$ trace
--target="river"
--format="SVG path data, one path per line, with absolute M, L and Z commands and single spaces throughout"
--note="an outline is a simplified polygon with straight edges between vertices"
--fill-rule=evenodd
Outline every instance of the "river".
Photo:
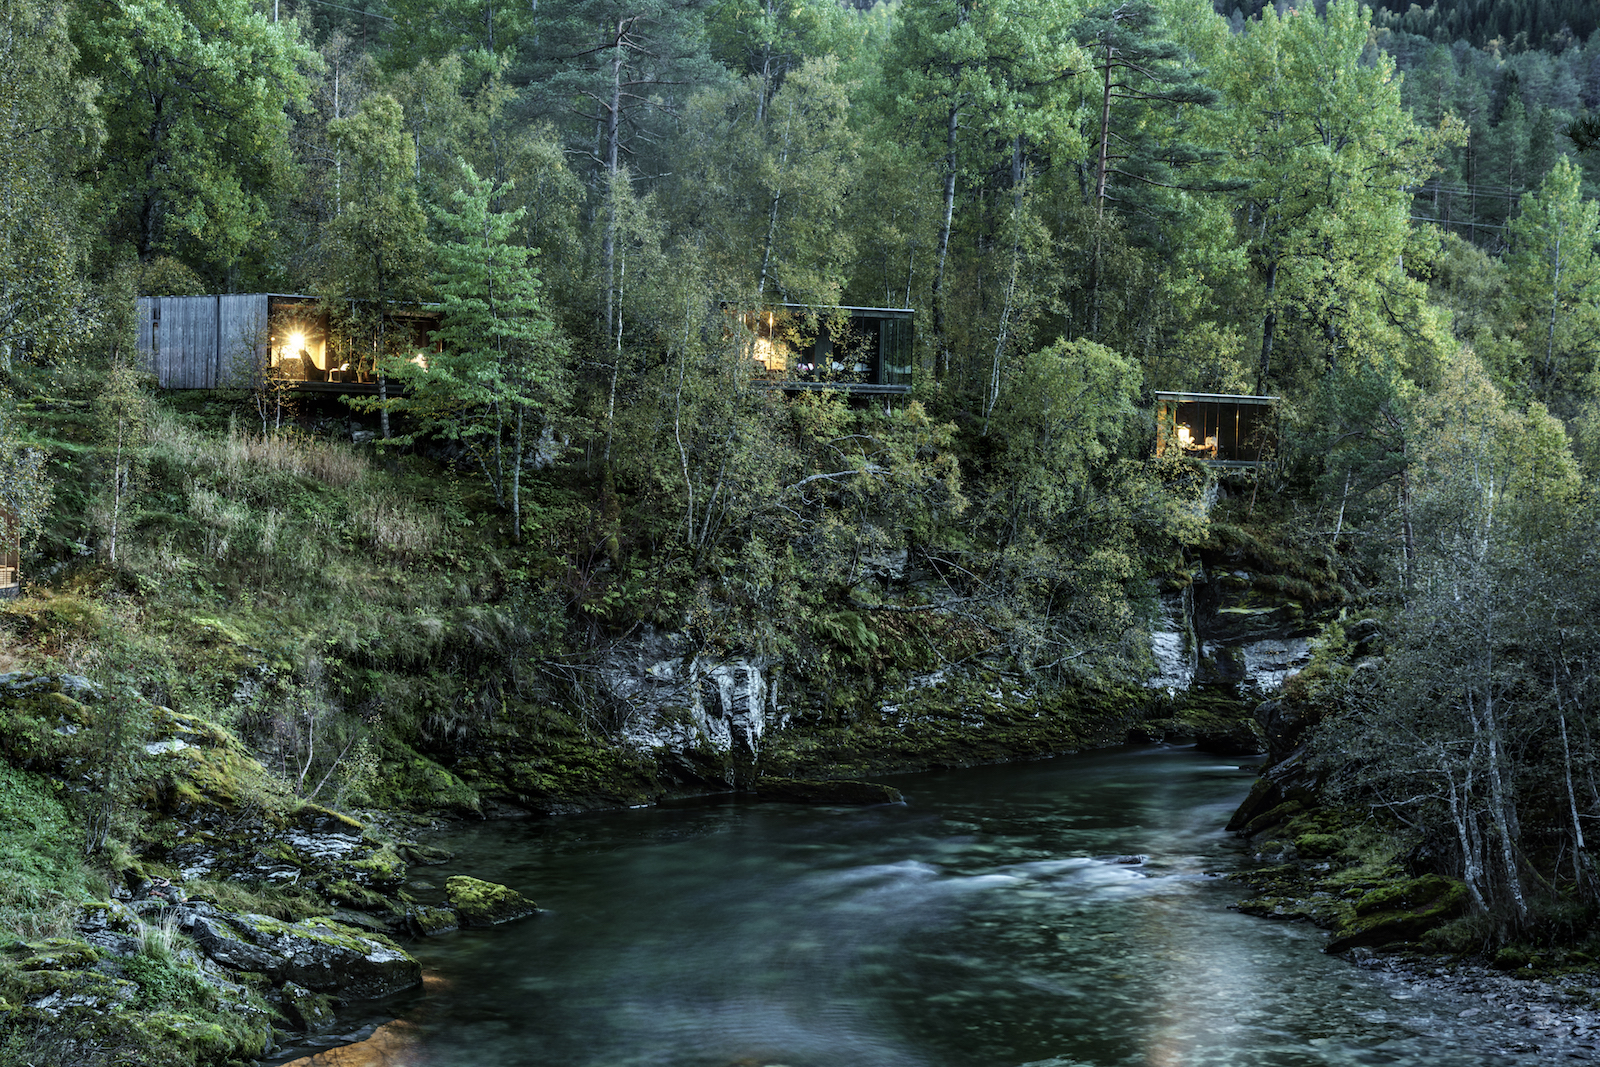
M 1460 1018 L 1464 1002 L 1321 954 L 1324 934 L 1307 926 L 1252 919 L 1228 909 L 1240 891 L 1219 874 L 1250 862 L 1240 843 L 1220 829 L 1249 786 L 1253 771 L 1190 749 L 1124 748 L 1037 762 L 885 779 L 905 790 L 906 804 L 850 810 L 731 802 L 469 826 L 438 842 L 457 853 L 452 865 L 413 872 L 432 883 L 458 872 L 506 883 L 539 902 L 546 912 L 513 925 L 448 935 L 412 945 L 427 974 L 424 990 L 360 1044 L 299 1059 L 304 1067 L 1110 1067 L 1314 1067 L 1363 1064 L 1469 1065 L 1541 1063 L 1503 1027 Z

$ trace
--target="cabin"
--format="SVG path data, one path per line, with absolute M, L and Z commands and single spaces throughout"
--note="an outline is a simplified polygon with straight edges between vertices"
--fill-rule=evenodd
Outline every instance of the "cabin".
M 886 397 L 910 394 L 912 379 L 914 310 L 905 308 L 890 308 L 780 304 L 758 312 L 744 313 L 754 364 L 753 385 L 793 393 L 825 390 Z
M 0 599 L 16 598 L 20 592 L 20 536 L 21 530 L 18 514 L 13 510 L 0 505 Z
M 1221 468 L 1255 468 L 1269 455 L 1276 441 L 1276 396 L 1194 393 L 1157 391 L 1156 397 L 1156 456 L 1171 458 L 1186 458 Z
M 372 304 L 352 301 L 333 306 L 311 296 L 279 294 L 234 294 L 139 298 L 137 308 L 138 345 L 146 366 L 162 389 L 207 389 L 252 388 L 271 382 L 303 393 L 376 394 L 379 389 L 374 357 L 380 324 L 386 350 L 426 367 L 428 353 L 439 350 L 435 336 L 443 318 L 438 309 L 392 305 L 378 314 Z

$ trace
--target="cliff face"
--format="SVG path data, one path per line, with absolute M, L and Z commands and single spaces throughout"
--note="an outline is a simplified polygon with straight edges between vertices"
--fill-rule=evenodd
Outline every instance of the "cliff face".
M 1161 593 L 1159 614 L 1152 628 L 1152 652 L 1158 671 L 1147 683 L 1151 688 L 1185 690 L 1197 687 L 1233 687 L 1243 696 L 1268 697 L 1277 692 L 1288 678 L 1311 661 L 1311 640 L 1319 629 L 1318 606 L 1288 594 L 1249 570 L 1209 567 L 1203 562 L 1197 563 L 1183 588 Z

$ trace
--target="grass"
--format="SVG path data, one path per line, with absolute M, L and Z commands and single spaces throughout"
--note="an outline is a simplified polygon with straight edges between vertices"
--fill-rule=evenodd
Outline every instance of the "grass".
M 67 933 L 76 917 L 79 903 L 104 893 L 105 886 L 86 868 L 82 856 L 83 831 L 73 820 L 49 781 L 0 761 L 0 827 L 0 869 L 7 873 L 0 881 L 0 928 L 28 940 Z
M 176 916 L 168 915 L 153 923 L 139 922 L 137 935 L 140 946 L 140 954 L 150 959 L 160 961 L 172 961 L 180 937 Z

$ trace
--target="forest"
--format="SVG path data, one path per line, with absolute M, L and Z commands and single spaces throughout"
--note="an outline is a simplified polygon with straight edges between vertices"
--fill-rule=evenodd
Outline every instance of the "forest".
M 620 767 L 627 715 L 589 686 L 607 649 L 650 632 L 787 665 L 818 689 L 817 729 L 868 732 L 881 696 L 922 670 L 980 665 L 1042 692 L 1138 690 L 1149 676 L 1157 590 L 1188 582 L 1196 545 L 1250 542 L 1319 613 L 1314 659 L 1280 698 L 1302 717 L 1300 760 L 1327 800 L 1404 836 L 1414 868 L 1460 880 L 1470 903 L 1456 949 L 1583 939 L 1600 907 L 1591 843 L 1600 830 L 1600 548 L 1600 153 L 1583 134 L 1600 110 L 1600 34 L 1592 4 L 1539 0 L 1239 7 L 1186 0 L 897 0 L 864 8 L 827 0 L 11 0 L 0 8 L 0 486 L 34 592 L 5 610 L 0 670 L 94 668 L 140 699 L 229 722 L 273 755 L 292 793 L 447 808 L 467 790 L 458 764 L 420 801 L 373 783 L 478 743 L 508 700 L 558 708 L 565 768 Z M 442 310 L 445 324 L 425 369 L 377 337 L 370 356 L 396 388 L 333 413 L 270 386 L 213 399 L 156 392 L 136 341 L 137 297 L 272 292 Z M 782 305 L 916 309 L 912 391 L 892 405 L 759 387 L 750 314 Z M 1243 475 L 1152 456 L 1155 390 L 1278 396 L 1278 437 L 1265 462 Z M 131 773 L 110 758 L 94 777 L 90 852 L 138 839 Z M 924 580 L 913 590 L 881 580 L 880 560 L 901 551 Z M 340 551 L 391 577 L 332 574 Z M 345 447 L 352 418 L 373 441 Z

